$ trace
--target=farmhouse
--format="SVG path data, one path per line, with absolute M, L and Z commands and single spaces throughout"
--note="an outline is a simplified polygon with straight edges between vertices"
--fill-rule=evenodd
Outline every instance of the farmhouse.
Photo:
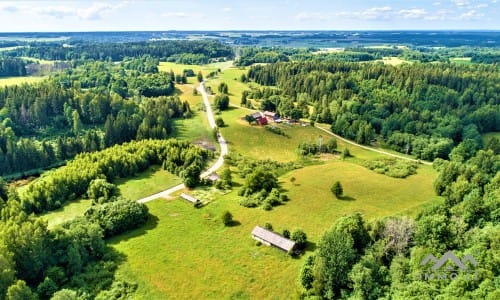
M 274 112 L 267 111 L 263 111 L 265 112 L 263 113 L 267 120 L 272 122 L 276 122 L 276 120 L 280 119 L 279 115 Z
M 190 195 L 183 193 L 181 193 L 180 197 L 185 200 L 193 204 L 193 205 L 197 205 L 202 202 L 198 199 Z
M 271 231 L 265 229 L 257 225 L 252 231 L 252 237 L 257 240 L 269 246 L 273 246 L 285 251 L 289 252 L 295 247 L 295 242 L 283 237 L 280 235 Z
M 267 125 L 268 123 L 268 121 L 266 117 L 260 112 L 255 112 L 255 113 L 248 115 L 253 118 L 257 124 L 262 125 Z

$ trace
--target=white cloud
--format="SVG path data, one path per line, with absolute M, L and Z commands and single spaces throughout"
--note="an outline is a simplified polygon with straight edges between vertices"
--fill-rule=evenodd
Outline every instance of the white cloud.
M 461 14 L 459 17 L 460 20 L 472 20 L 479 19 L 485 16 L 484 15 L 483 13 L 480 13 L 475 10 L 470 10 L 465 13 Z
M 425 9 L 418 8 L 414 8 L 412 9 L 404 9 L 399 11 L 398 14 L 399 15 L 404 18 L 407 19 L 420 19 L 425 17 L 429 14 L 425 11 Z
M 435 6 L 440 6 L 441 4 L 441 2 L 433 2 L 432 5 Z
M 87 7 L 80 8 L 68 5 L 63 5 L 43 7 L 35 7 L 29 8 L 33 11 L 39 14 L 50 16 L 61 19 L 61 18 L 78 16 L 77 17 L 83 20 L 97 20 L 101 19 L 105 14 L 123 7 L 129 3 L 126 1 L 118 4 L 113 5 L 108 3 L 96 2 Z
M 488 4 L 482 3 L 484 4 L 480 4 L 476 5 L 476 8 L 484 8 L 488 7 Z
M 454 2 L 456 6 L 463 7 L 467 6 L 471 3 L 467 0 L 452 0 L 453 4 Z
M 224 12 L 230 12 L 233 10 L 229 7 L 225 7 L 221 10 Z
M 336 16 L 354 19 L 375 20 L 383 20 L 390 19 L 394 12 L 391 7 L 387 6 L 381 7 L 374 7 L 364 10 L 360 11 L 346 12 L 348 11 L 340 12 L 335 14 Z

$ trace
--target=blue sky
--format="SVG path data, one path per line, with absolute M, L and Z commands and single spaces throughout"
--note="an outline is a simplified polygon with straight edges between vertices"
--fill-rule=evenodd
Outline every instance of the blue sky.
M 136 30 L 346 30 L 461 29 L 500 29 L 500 0 L 426 0 L 412 1 L 397 0 L 393 1 L 383 0 L 360 1 L 356 0 L 309 0 L 305 1 L 283 0 L 257 0 L 235 1 L 213 0 L 155 1 L 151 0 L 109 1 L 64 1 L 0 1 L 0 32 L 45 31 L 103 31 Z

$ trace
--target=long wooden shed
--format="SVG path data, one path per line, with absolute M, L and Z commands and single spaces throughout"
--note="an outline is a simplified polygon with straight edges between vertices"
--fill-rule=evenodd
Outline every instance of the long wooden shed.
M 268 230 L 257 225 L 252 231 L 252 237 L 257 240 L 269 246 L 273 246 L 282 250 L 289 252 L 294 248 L 295 244 L 296 243 L 274 232 Z

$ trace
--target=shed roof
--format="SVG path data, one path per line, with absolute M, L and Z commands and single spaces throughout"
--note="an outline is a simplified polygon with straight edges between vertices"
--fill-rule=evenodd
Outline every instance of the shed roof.
M 280 235 L 271 231 L 265 229 L 259 226 L 256 226 L 252 231 L 252 235 L 270 243 L 270 244 L 286 251 L 290 251 L 294 246 L 295 242 L 283 237 Z
M 252 117 L 256 119 L 261 118 L 262 116 L 261 112 L 256 112 L 250 115 L 252 116 Z
M 190 195 L 183 193 L 181 193 L 180 197 L 186 200 L 195 204 L 200 201 L 200 200 Z

